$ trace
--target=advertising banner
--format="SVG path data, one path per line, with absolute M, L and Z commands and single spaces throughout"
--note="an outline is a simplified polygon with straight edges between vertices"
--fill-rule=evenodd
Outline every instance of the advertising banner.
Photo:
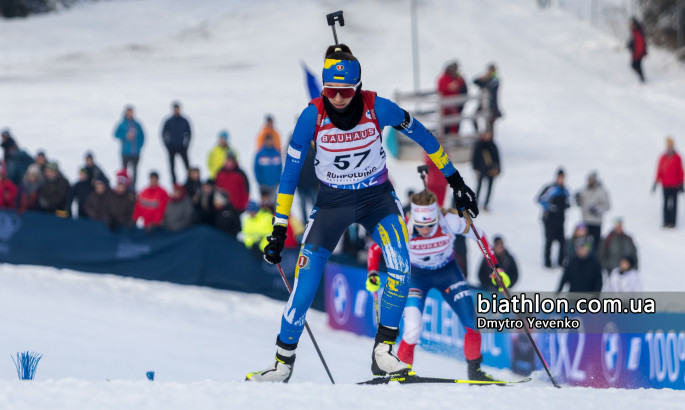
M 587 333 L 581 317 L 579 329 L 570 331 L 534 330 L 533 337 L 557 381 L 571 385 L 604 388 L 610 387 L 629 388 L 662 388 L 685 389 L 685 313 L 657 313 L 646 315 L 624 315 L 615 321 L 588 316 L 593 333 Z M 365 288 L 366 270 L 328 263 L 325 274 L 325 305 L 331 327 L 373 337 L 377 327 L 373 297 Z M 424 310 L 420 346 L 425 350 L 464 360 L 463 347 L 464 330 L 457 317 L 438 291 L 432 289 L 428 294 Z M 485 365 L 511 369 L 516 373 L 527 375 L 536 370 L 541 370 L 542 366 L 524 331 L 515 329 L 502 332 L 483 330 L 481 349 Z M 644 332 L 623 331 L 628 321 L 632 330 L 637 319 Z M 600 322 L 604 324 L 601 331 L 594 332 Z M 548 378 L 542 371 L 539 378 Z M 474 300 L 480 291 L 474 290 Z M 541 319 L 551 315 L 539 315 Z M 502 316 L 516 317 L 512 314 Z

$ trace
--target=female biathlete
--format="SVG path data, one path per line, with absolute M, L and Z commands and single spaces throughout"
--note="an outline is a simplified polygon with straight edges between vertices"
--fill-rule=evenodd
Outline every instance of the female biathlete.
M 407 226 L 409 234 L 409 252 L 411 264 L 411 274 L 408 299 L 403 315 L 404 319 L 404 327 L 402 339 L 397 354 L 398 358 L 404 363 L 413 364 L 414 349 L 420 338 L 423 323 L 422 314 L 428 291 L 432 288 L 439 290 L 444 299 L 458 316 L 461 324 L 465 327 L 464 352 L 468 367 L 468 380 L 493 381 L 492 377 L 480 370 L 482 360 L 481 349 L 481 335 L 474 327 L 475 317 L 473 299 L 468 285 L 455 260 L 454 251 L 455 235 L 462 235 L 477 240 L 466 220 L 456 215 L 454 210 L 442 210 L 438 208 L 436 195 L 426 189 L 411 196 L 411 210 Z M 379 290 L 378 270 L 381 250 L 378 246 L 374 245 L 369 249 L 367 290 L 374 292 Z M 479 230 L 481 238 L 493 261 L 497 262 L 483 233 Z M 509 283 L 508 276 L 500 268 L 499 273 L 507 287 Z
M 385 153 L 381 143 L 382 127 L 392 126 L 422 146 L 453 188 L 457 208 L 476 218 L 478 211 L 474 193 L 465 183 L 434 136 L 405 111 L 389 100 L 376 96 L 375 92 L 361 90 L 361 66 L 346 45 L 329 46 L 325 56 L 322 96 L 311 101 L 299 117 L 289 146 L 279 189 L 273 231 L 264 250 L 264 259 L 273 264 L 280 263 L 289 215 L 300 171 L 312 139 L 316 145 L 315 172 L 321 183 L 318 197 L 305 230 L 295 272 L 294 287 L 283 313 L 280 332 L 277 338 L 276 360 L 267 370 L 248 374 L 246 380 L 287 382 L 292 374 L 296 348 L 305 324 L 305 315 L 311 304 L 327 261 L 345 229 L 352 223 L 362 224 L 379 246 L 385 259 L 389 275 L 380 305 L 382 315 L 372 353 L 372 371 L 374 375 L 401 373 L 410 367 L 393 355 L 392 346 L 398 335 L 398 327 L 407 297 L 410 271 L 407 230 L 398 198 L 388 178 Z

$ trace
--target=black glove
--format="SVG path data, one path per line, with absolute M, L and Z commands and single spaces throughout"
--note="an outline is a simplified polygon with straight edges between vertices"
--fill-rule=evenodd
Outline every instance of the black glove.
M 462 211 L 466 210 L 472 218 L 476 218 L 479 213 L 477 201 L 475 193 L 467 186 L 465 184 L 458 171 L 446 178 L 448 182 L 453 190 L 454 200 L 455 204 L 460 216 L 463 216 Z
M 279 264 L 282 260 L 280 254 L 284 247 L 284 243 L 287 236 L 286 233 L 288 227 L 280 225 L 275 225 L 273 228 L 272 234 L 266 238 L 268 242 L 264 249 L 264 258 L 268 263 L 273 264 Z

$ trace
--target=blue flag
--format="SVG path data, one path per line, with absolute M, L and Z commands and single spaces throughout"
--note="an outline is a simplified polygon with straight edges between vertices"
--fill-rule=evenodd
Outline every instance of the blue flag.
M 320 83 L 316 78 L 310 71 L 304 63 L 302 63 L 302 67 L 305 72 L 306 85 L 311 99 L 318 98 L 321 94 L 321 87 Z

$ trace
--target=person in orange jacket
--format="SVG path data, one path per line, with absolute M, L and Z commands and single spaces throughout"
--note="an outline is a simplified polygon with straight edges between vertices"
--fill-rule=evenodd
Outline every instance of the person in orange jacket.
M 257 152 L 263 147 L 265 139 L 267 135 L 271 135 L 274 143 L 274 147 L 281 153 L 281 142 L 279 133 L 275 130 L 274 125 L 273 117 L 268 113 L 265 118 L 265 124 L 261 130 L 257 137 Z
M 137 199 L 132 217 L 134 223 L 138 221 L 139 217 L 143 219 L 145 229 L 149 231 L 161 225 L 162 223 L 169 197 L 167 193 L 159 184 L 159 176 L 157 172 L 152 171 L 149 176 L 149 186 L 139 193 Z

